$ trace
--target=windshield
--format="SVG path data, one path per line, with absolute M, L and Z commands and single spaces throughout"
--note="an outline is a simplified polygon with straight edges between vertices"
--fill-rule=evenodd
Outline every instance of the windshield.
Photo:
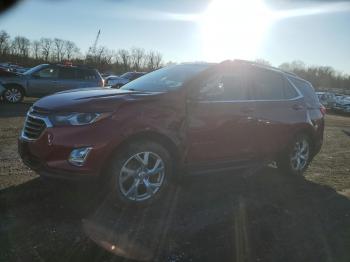
M 154 71 L 139 78 L 125 85 L 120 89 L 129 90 L 143 91 L 156 92 L 161 92 L 173 90 L 180 88 L 184 83 L 186 81 L 208 68 L 211 64 L 206 64 L 186 64 L 170 66 Z
M 42 65 L 38 65 L 24 72 L 24 75 L 30 75 L 34 73 L 47 66 L 46 64 L 40 64 Z

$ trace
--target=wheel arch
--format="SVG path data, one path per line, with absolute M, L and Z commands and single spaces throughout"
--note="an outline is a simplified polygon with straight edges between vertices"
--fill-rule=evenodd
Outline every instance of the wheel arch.
M 179 149 L 175 142 L 172 139 L 165 135 L 161 133 L 155 131 L 151 131 L 147 130 L 149 131 L 142 131 L 138 133 L 134 134 L 131 135 L 125 138 L 122 142 L 115 146 L 115 147 L 109 155 L 104 166 L 108 168 L 110 163 L 115 155 L 117 154 L 130 144 L 139 141 L 152 141 L 160 144 L 166 148 L 169 152 L 171 156 L 174 161 L 174 167 L 176 168 L 180 160 L 180 154 Z
M 20 89 L 24 97 L 25 95 L 26 97 L 26 92 L 25 88 L 21 85 L 17 83 L 12 83 L 11 82 L 3 84 L 4 88 L 7 89 L 12 87 L 16 87 Z
M 309 139 L 310 144 L 312 152 L 313 157 L 314 156 L 315 146 L 315 131 L 311 128 L 313 127 L 308 126 L 301 129 L 297 132 L 296 131 L 295 135 L 292 137 L 295 138 L 299 135 L 306 135 Z

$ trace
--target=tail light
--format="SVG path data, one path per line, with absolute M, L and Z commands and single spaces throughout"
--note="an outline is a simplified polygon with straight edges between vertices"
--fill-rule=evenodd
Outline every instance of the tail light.
M 104 87 L 105 85 L 105 81 L 106 80 L 102 79 L 100 85 L 101 83 L 101 87 Z
M 323 116 L 324 115 L 326 114 L 326 108 L 322 105 L 320 106 L 320 110 Z

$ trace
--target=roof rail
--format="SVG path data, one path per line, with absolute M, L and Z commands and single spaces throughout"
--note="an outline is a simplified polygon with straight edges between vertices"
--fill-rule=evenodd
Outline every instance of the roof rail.
M 271 69 L 282 72 L 288 74 L 292 76 L 297 76 L 297 75 L 291 72 L 287 71 L 284 70 L 279 68 L 268 65 L 266 65 L 251 61 L 238 59 L 235 59 L 234 62 L 243 63 L 255 66 L 263 67 L 264 68 Z

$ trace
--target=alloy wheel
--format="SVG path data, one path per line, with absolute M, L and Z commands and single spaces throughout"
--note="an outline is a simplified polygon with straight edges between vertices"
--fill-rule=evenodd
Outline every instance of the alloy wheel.
M 310 149 L 308 141 L 304 138 L 300 138 L 302 139 L 297 140 L 294 146 L 290 159 L 291 167 L 296 171 L 301 171 L 304 169 L 308 162 L 309 158 L 309 153 Z
M 124 197 L 132 201 L 142 201 L 146 200 L 150 198 L 159 191 L 163 183 L 165 174 L 165 167 L 164 162 L 159 155 L 152 152 L 140 152 L 130 157 L 123 165 L 120 171 L 118 182 L 120 190 Z
M 15 88 L 9 88 L 5 91 L 4 95 L 5 99 L 10 102 L 12 103 L 16 103 L 20 101 L 22 97 L 22 94 L 19 89 Z

